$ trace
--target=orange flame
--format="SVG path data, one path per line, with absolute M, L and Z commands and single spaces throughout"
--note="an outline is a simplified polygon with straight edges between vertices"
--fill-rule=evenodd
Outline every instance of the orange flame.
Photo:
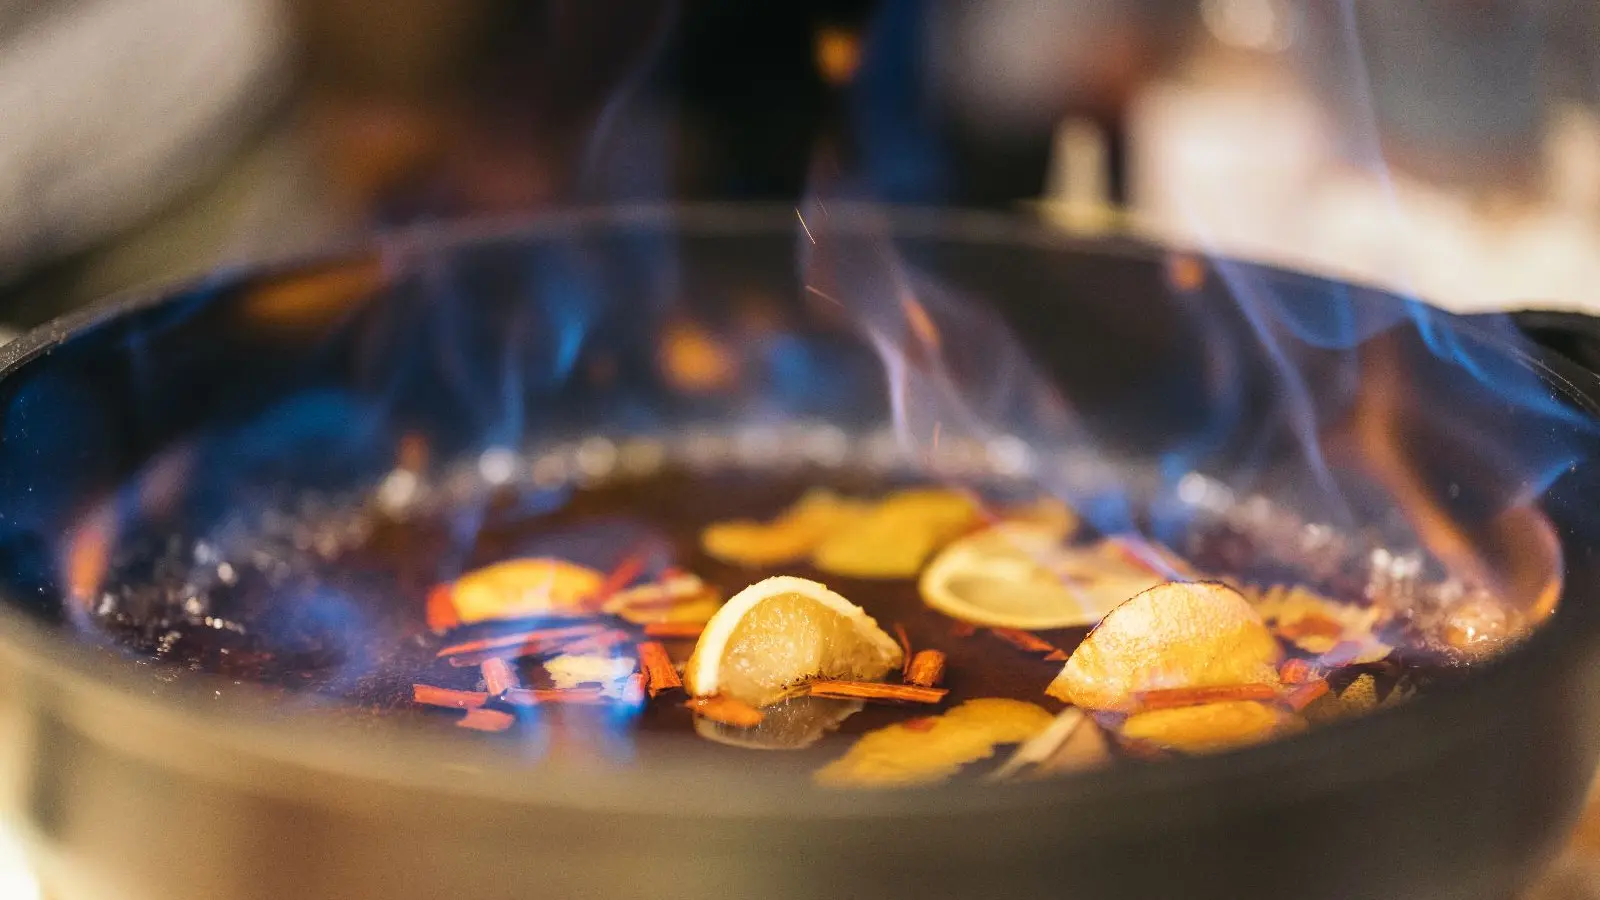
M 110 549 L 115 539 L 117 520 L 114 506 L 108 503 L 98 508 L 73 529 L 68 539 L 64 568 L 68 600 L 85 609 L 93 603 L 100 590 L 109 566 Z
M 1560 594 L 1563 566 L 1560 545 L 1552 524 L 1539 509 L 1527 504 L 1510 506 L 1487 522 L 1471 527 L 1454 516 L 1428 487 L 1421 463 L 1405 448 L 1406 421 L 1416 411 L 1408 405 L 1407 381 L 1399 359 L 1399 348 L 1391 342 L 1379 342 L 1363 356 L 1361 384 L 1352 412 L 1351 439 L 1363 466 L 1388 492 L 1413 526 L 1424 545 L 1452 575 L 1493 592 L 1504 603 L 1527 618 L 1530 626 L 1553 612 Z

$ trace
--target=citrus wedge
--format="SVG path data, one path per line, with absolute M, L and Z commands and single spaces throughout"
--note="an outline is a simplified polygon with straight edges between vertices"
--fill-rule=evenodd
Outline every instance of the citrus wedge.
M 545 615 L 580 615 L 585 613 L 585 603 L 599 591 L 605 577 L 595 570 L 562 560 L 550 558 L 529 558 L 504 561 L 463 575 L 449 588 L 449 600 L 461 623 Z
M 685 670 L 685 684 L 694 696 L 722 695 L 759 707 L 784 699 L 795 685 L 809 679 L 875 680 L 901 666 L 903 653 L 897 642 L 885 632 L 862 609 L 819 583 L 791 576 L 774 576 L 745 588 L 726 603 L 707 623 Z
M 1160 577 L 1132 564 L 1124 554 L 1104 542 L 1088 547 L 1061 547 L 1058 530 L 1047 525 L 1024 523 L 1003 523 L 952 543 L 924 570 L 918 585 L 925 604 L 954 618 L 984 626 L 1029 629 L 1050 629 L 1093 624 L 1127 599 L 1161 582 Z
M 1245 598 L 1227 585 L 1205 582 L 1170 582 L 1148 589 L 1114 608 L 1082 642 L 1046 690 L 1049 695 L 1084 708 L 1100 710 L 1132 710 L 1139 692 L 1165 689 L 1259 683 L 1278 684 L 1276 666 L 1281 656 L 1280 645 Z
M 968 495 L 953 491 L 936 489 L 913 489 L 894 493 L 883 500 L 862 517 L 831 533 L 816 546 L 813 563 L 823 571 L 847 577 L 878 579 L 913 578 L 925 561 L 943 545 L 973 526 L 979 519 L 980 511 Z

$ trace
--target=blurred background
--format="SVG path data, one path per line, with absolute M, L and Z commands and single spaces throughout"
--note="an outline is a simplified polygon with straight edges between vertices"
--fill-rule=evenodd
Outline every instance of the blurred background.
M 565 206 L 693 201 L 796 203 L 810 190 L 897 202 L 1013 210 L 1075 233 L 1123 232 L 1392 285 L 1457 310 L 1537 306 L 1600 310 L 1600 2 L 1581 0 L 820 0 L 803 3 L 634 0 L 0 0 L 0 338 L 118 291 L 157 285 L 229 265 L 328 248 L 379 230 L 463 217 L 522 215 Z M 1541 897 L 1600 896 L 1600 816 L 1591 816 L 1572 857 Z M 25 897 L 26 881 L 0 842 L 0 892 Z
M 683 0 L 0 0 L 0 327 L 22 329 L 111 292 L 182 278 L 221 265 L 323 247 L 379 229 L 458 216 L 515 214 L 562 206 L 634 202 L 730 200 L 792 203 L 822 177 L 833 191 L 899 202 L 1027 209 L 1071 230 L 1137 229 L 1219 250 L 1397 284 L 1451 306 L 1590 303 L 1600 282 L 1600 6 L 1591 0 L 1439 0 L 1316 2 L 1281 0 L 821 0 L 800 4 Z

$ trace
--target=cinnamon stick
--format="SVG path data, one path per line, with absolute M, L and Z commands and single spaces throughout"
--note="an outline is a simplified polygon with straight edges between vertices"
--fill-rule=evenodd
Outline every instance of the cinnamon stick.
M 630 639 L 630 635 L 624 631 L 614 629 L 587 636 L 560 646 L 560 651 L 564 654 L 587 654 L 609 649 Z
M 520 655 L 532 655 L 565 642 L 604 631 L 606 626 L 598 623 L 587 623 L 574 625 L 535 629 L 448 645 L 436 652 L 436 657 L 441 658 L 503 651 L 514 653 L 526 650 Z
M 520 679 L 511 664 L 506 660 L 499 658 L 491 658 L 481 663 L 481 669 L 487 692 L 492 696 L 501 696 L 507 691 L 521 686 Z
M 592 705 L 603 704 L 607 701 L 601 689 L 595 688 L 539 689 L 515 688 L 508 690 L 499 699 L 503 702 L 513 706 L 530 707 L 548 704 L 583 705 Z
M 614 595 L 630 585 L 644 569 L 645 557 L 641 552 L 634 552 L 629 554 L 608 573 L 593 596 L 588 598 L 587 605 L 598 610 Z
M 1026 652 L 1052 655 L 1061 653 L 1060 649 L 1038 637 L 1030 632 L 1019 629 L 998 627 L 989 629 L 994 635 Z
M 483 692 L 454 690 L 423 684 L 413 684 L 413 701 L 419 704 L 454 709 L 474 709 L 482 706 L 489 700 L 489 695 Z
M 744 728 L 754 727 L 763 721 L 764 715 L 760 710 L 735 699 L 718 695 L 691 698 L 685 705 L 697 715 L 721 723 Z
M 686 622 L 653 622 L 643 626 L 644 636 L 669 640 L 676 639 L 689 640 L 698 638 L 704 629 L 704 623 Z
M 1297 712 L 1303 711 L 1313 702 L 1328 692 L 1331 688 L 1326 680 L 1318 679 L 1301 684 L 1290 691 L 1284 698 L 1286 704 L 1292 709 Z
M 479 708 L 468 710 L 467 714 L 456 723 L 458 727 L 487 732 L 500 732 L 509 729 L 515 721 L 515 717 L 503 711 Z
M 810 696 L 832 699 L 844 699 L 880 702 L 934 704 L 940 702 L 949 692 L 944 689 L 914 685 L 832 680 L 810 682 L 807 686 L 807 692 Z
M 1274 685 L 1262 683 L 1162 689 L 1140 692 L 1136 696 L 1141 711 L 1196 705 L 1214 702 L 1250 700 L 1270 700 L 1278 698 L 1279 692 Z
M 925 687 L 935 687 L 941 682 L 946 664 L 946 655 L 941 651 L 929 649 L 917 653 L 910 659 L 906 668 L 905 681 L 910 684 Z
M 1317 668 L 1307 660 L 1299 658 L 1293 658 L 1284 662 L 1279 669 L 1279 677 L 1285 684 L 1296 685 L 1310 682 L 1320 677 Z
M 638 644 L 636 648 L 640 666 L 644 674 L 649 696 L 654 697 L 664 691 L 682 687 L 682 682 L 671 661 L 664 646 L 657 641 L 645 641 Z

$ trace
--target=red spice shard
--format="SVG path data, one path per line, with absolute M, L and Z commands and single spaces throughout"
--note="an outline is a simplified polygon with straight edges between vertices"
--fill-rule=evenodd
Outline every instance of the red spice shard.
M 489 695 L 483 692 L 454 690 L 423 684 L 413 684 L 413 701 L 419 704 L 454 709 L 475 709 L 483 706 L 489 700 Z
M 460 624 L 460 618 L 453 601 L 451 585 L 443 584 L 436 586 L 429 591 L 426 601 L 425 616 L 427 627 L 436 633 L 450 630 Z
M 1025 652 L 1046 654 L 1048 656 L 1059 653 L 1060 649 L 1029 632 L 1018 628 L 989 628 L 991 633 Z
M 456 723 L 458 727 L 487 732 L 501 732 L 510 728 L 515 723 L 515 717 L 508 713 L 502 711 L 479 708 L 468 710 L 467 714 Z
M 591 623 L 530 630 L 449 645 L 436 652 L 437 658 L 482 654 L 500 655 L 504 658 L 516 658 L 550 651 L 564 643 L 604 631 L 605 625 Z
M 1307 660 L 1296 658 L 1285 661 L 1279 669 L 1279 677 L 1285 684 L 1296 685 L 1311 682 L 1321 677 L 1316 666 Z
M 878 702 L 934 704 L 940 702 L 949 692 L 944 689 L 916 685 L 832 680 L 822 680 L 809 683 L 806 687 L 810 696 L 831 699 L 845 699 Z
M 520 707 L 530 707 L 549 704 L 586 705 L 604 704 L 608 701 L 599 687 L 593 688 L 539 689 L 516 688 L 508 690 L 498 699 L 510 705 Z
M 643 628 L 643 632 L 646 637 L 658 638 L 668 640 L 689 640 L 698 639 L 704 628 L 704 623 L 682 622 L 657 622 L 646 624 Z
M 906 729 L 915 732 L 927 732 L 932 730 L 935 726 L 937 721 L 937 717 L 927 716 L 912 719 L 899 723 Z
M 1070 657 L 1064 650 L 1056 649 L 1042 657 L 1044 661 L 1059 662 L 1066 662 Z
M 950 633 L 952 637 L 961 638 L 969 637 L 975 634 L 977 629 L 973 624 L 961 621 L 955 621 L 950 628 Z
M 664 691 L 682 687 L 682 682 L 671 661 L 664 646 L 657 641 L 646 641 L 638 644 L 636 648 L 640 666 L 643 671 L 650 698 Z
M 493 658 L 484 661 L 481 665 L 481 669 L 487 692 L 492 696 L 499 696 L 510 690 L 521 686 L 520 679 L 515 670 L 508 661 L 498 658 Z
M 761 724 L 765 715 L 758 709 L 735 699 L 718 695 L 713 696 L 691 698 L 685 705 L 697 715 L 711 720 L 736 727 L 749 728 Z
M 1161 709 L 1225 701 L 1270 700 L 1278 698 L 1279 692 L 1274 685 L 1262 683 L 1164 689 L 1139 692 L 1135 695 L 1138 710 L 1144 712 Z
M 910 680 L 909 676 L 913 655 L 912 646 L 903 624 L 896 622 L 893 627 L 902 651 L 902 674 L 903 680 Z
M 646 560 L 643 554 L 636 552 L 629 554 L 608 573 L 593 597 L 589 598 L 586 605 L 599 610 L 613 596 L 633 583 L 644 570 Z
M 1319 679 L 1301 684 L 1289 692 L 1284 699 L 1286 704 L 1296 712 L 1302 711 L 1312 703 L 1327 693 L 1330 688 L 1327 681 Z
M 910 659 L 906 668 L 905 680 L 910 684 L 925 687 L 936 687 L 942 680 L 946 664 L 946 657 L 943 652 L 932 649 L 920 651 Z

